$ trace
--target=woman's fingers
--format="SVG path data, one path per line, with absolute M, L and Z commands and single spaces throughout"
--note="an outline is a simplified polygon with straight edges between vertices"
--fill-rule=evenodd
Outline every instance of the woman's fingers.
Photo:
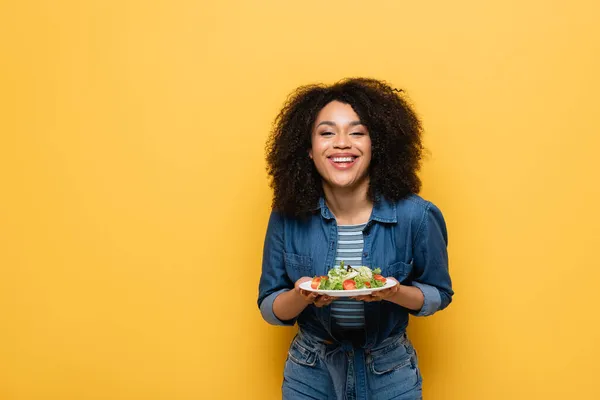
M 397 289 L 397 287 L 396 286 L 391 288 L 371 293 L 370 295 L 366 295 L 351 297 L 354 299 L 360 301 L 369 302 L 380 301 L 389 297 L 395 293 Z
M 307 301 L 311 302 L 315 302 L 319 295 L 313 292 L 307 292 L 306 299 Z
M 304 301 L 308 302 L 309 303 L 313 303 L 317 295 L 316 293 L 300 289 L 298 291 L 302 297 Z
M 317 307 L 321 307 L 329 305 L 335 299 L 332 297 L 324 295 L 320 295 L 314 302 L 314 305 Z

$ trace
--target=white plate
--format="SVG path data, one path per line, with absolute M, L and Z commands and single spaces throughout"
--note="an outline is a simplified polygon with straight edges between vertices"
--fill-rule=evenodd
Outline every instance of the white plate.
M 385 284 L 381 287 L 377 288 L 369 288 L 350 290 L 327 290 L 311 289 L 311 281 L 307 281 L 300 284 L 299 288 L 304 290 L 334 297 L 350 297 L 357 296 L 368 295 L 374 292 L 390 288 L 396 285 L 396 281 L 391 279 L 387 279 Z

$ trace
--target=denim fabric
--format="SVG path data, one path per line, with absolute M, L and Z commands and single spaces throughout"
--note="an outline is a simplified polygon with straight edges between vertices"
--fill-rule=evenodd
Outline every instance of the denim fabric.
M 447 236 L 445 221 L 439 208 L 417 195 L 410 195 L 395 203 L 382 198 L 375 201 L 371 216 L 363 231 L 364 245 L 362 256 L 362 265 L 382 268 L 382 275 L 395 278 L 402 284 L 415 286 L 421 290 L 424 296 L 424 304 L 420 310 L 414 311 L 386 301 L 365 303 L 365 319 L 366 341 L 363 347 L 367 349 L 376 347 L 387 339 L 404 333 L 408 323 L 409 314 L 420 316 L 430 315 L 448 306 L 454 294 L 448 269 Z M 306 333 L 323 338 L 336 339 L 332 327 L 331 306 L 319 308 L 310 305 L 295 319 L 287 321 L 279 320 L 272 311 L 273 302 L 278 295 L 293 288 L 295 281 L 304 276 L 326 275 L 328 270 L 334 266 L 337 244 L 337 222 L 321 197 L 317 208 L 305 219 L 289 218 L 277 212 L 271 212 L 264 244 L 262 270 L 259 286 L 258 303 L 263 318 L 271 324 L 292 326 L 295 322 Z
M 282 396 L 284 400 L 320 399 L 327 400 L 387 400 L 391 399 L 404 400 L 418 400 L 422 398 L 422 378 L 419 371 L 416 351 L 405 334 L 389 337 L 378 346 L 368 349 L 353 346 L 347 342 L 326 344 L 314 336 L 300 330 L 290 346 L 284 370 L 284 379 L 282 387 Z

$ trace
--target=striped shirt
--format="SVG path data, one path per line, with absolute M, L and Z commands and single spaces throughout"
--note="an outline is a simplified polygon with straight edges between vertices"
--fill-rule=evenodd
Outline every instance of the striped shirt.
M 344 261 L 344 265 L 357 266 L 362 266 L 363 236 L 362 230 L 366 227 L 366 223 L 357 225 L 342 225 L 338 226 L 338 242 L 335 265 L 339 265 L 340 261 Z M 347 298 L 340 298 L 331 303 L 331 314 L 334 322 L 339 328 L 346 329 L 355 329 L 364 327 L 365 322 L 364 317 L 364 303 L 362 302 Z

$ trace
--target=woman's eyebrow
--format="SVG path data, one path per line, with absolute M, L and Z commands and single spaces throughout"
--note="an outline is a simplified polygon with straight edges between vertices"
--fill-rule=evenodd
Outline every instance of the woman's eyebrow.
M 323 125 L 336 126 L 335 122 L 331 121 L 321 121 L 317 126 Z M 347 125 L 352 126 L 363 125 L 361 121 L 355 120 L 357 121 L 352 121 Z

